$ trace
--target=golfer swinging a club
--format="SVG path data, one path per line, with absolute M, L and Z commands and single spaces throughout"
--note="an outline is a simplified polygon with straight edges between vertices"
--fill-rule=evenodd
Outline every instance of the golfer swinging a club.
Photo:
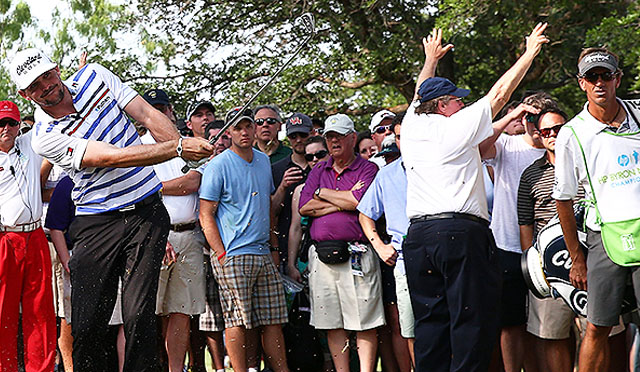
M 77 215 L 69 230 L 75 251 L 70 263 L 72 288 L 73 360 L 75 369 L 90 371 L 113 371 L 112 361 L 117 360 L 106 346 L 116 341 L 109 339 L 108 322 L 115 302 L 119 276 L 123 284 L 122 310 L 126 337 L 125 371 L 155 371 L 160 368 L 156 353 L 156 329 L 155 302 L 159 273 L 168 235 L 169 217 L 159 195 L 161 184 L 150 165 L 179 156 L 187 160 L 198 160 L 212 155 L 213 146 L 199 138 L 181 138 L 169 119 L 150 105 L 115 75 L 100 65 L 89 63 L 63 83 L 58 66 L 39 50 L 27 49 L 17 53 L 10 66 L 10 74 L 22 97 L 38 105 L 32 145 L 35 151 L 52 163 L 61 166 L 74 180 L 73 196 Z M 128 114 L 149 130 L 158 143 L 151 145 L 142 145 Z

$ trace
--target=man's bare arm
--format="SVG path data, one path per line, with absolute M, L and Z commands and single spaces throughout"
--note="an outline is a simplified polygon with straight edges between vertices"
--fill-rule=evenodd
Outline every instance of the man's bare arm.
M 544 34 L 547 24 L 545 23 L 539 23 L 526 40 L 526 51 L 506 73 L 496 82 L 487 95 L 490 101 L 492 109 L 492 116 L 495 117 L 508 101 L 513 93 L 524 77 L 531 65 L 534 59 L 539 53 L 543 44 L 550 42 Z
M 437 65 L 439 61 L 449 50 L 453 49 L 453 44 L 448 44 L 443 47 L 441 43 L 442 39 L 442 30 L 434 28 L 430 35 L 422 40 L 425 53 L 425 61 L 417 79 L 415 91 L 413 99 L 416 100 L 419 98 L 418 92 L 421 84 L 427 79 L 435 76 Z
M 226 252 L 224 245 L 222 241 L 215 217 L 219 203 L 203 199 L 200 199 L 200 205 L 199 218 L 202 229 L 208 244 L 212 251 L 212 260 L 215 259 L 222 254 Z
M 195 170 L 191 170 L 186 174 L 182 176 L 162 183 L 162 193 L 165 195 L 172 195 L 179 196 L 191 194 L 197 192 L 199 188 L 201 180 L 201 174 Z
M 290 277 L 297 281 L 301 282 L 301 276 L 296 266 L 296 262 L 299 254 L 302 238 L 301 217 L 298 209 L 300 194 L 302 188 L 301 184 L 295 188 L 292 198 L 292 206 L 291 204 L 292 212 L 291 221 L 288 233 L 288 263 L 287 268 Z
M 69 273 L 68 261 L 69 263 L 70 256 L 66 241 L 64 234 L 61 230 L 54 229 L 50 229 L 50 234 L 51 240 L 58 255 L 60 261 L 64 269 Z
M 520 239 L 521 249 L 523 252 L 530 248 L 532 246 L 534 231 L 534 226 L 532 225 L 521 225 L 519 226 L 520 234 Z
M 304 216 L 315 217 L 320 217 L 332 213 L 339 211 L 338 207 L 329 202 L 315 199 L 312 199 L 300 208 L 299 211 L 300 215 Z
M 493 134 L 482 142 L 479 146 L 479 149 L 482 159 L 493 159 L 496 155 L 495 143 L 508 125 L 513 119 L 525 120 L 524 117 L 527 113 L 537 114 L 541 111 L 533 106 L 522 103 L 499 120 L 493 123 Z
M 359 213 L 359 221 L 364 233 L 380 258 L 384 262 L 390 266 L 394 266 L 397 258 L 397 253 L 395 249 L 392 245 L 383 243 L 376 229 L 375 222 L 374 220 L 362 213 Z
M 322 200 L 330 203 L 343 210 L 351 211 L 355 210 L 359 202 L 354 196 L 351 190 L 334 190 L 326 188 L 321 188 L 320 193 L 317 197 Z
M 41 189 L 45 190 L 46 183 L 53 167 L 53 164 L 48 161 L 49 160 L 43 159 L 41 166 L 40 173 L 40 177 Z
M 152 135 L 157 142 L 162 142 L 172 140 L 176 140 L 180 138 L 180 136 L 175 126 L 168 117 L 146 102 L 139 94 L 128 103 L 124 109 L 127 114 L 128 114 L 150 131 Z
M 120 167 L 143 166 L 157 164 L 177 156 L 178 139 L 154 144 L 129 146 L 128 147 L 120 148 L 104 142 L 96 141 L 89 141 L 82 160 L 81 167 Z M 206 140 L 199 138 L 184 138 L 182 142 L 183 151 L 181 156 L 187 160 L 198 160 L 210 156 L 213 151 L 213 146 L 209 144 Z
M 587 288 L 587 271 L 584 253 L 580 248 L 577 232 L 577 228 L 573 206 L 573 201 L 570 200 L 566 201 L 556 200 L 556 206 L 565 242 L 572 261 L 572 265 L 570 271 L 570 281 L 576 288 L 586 290 Z

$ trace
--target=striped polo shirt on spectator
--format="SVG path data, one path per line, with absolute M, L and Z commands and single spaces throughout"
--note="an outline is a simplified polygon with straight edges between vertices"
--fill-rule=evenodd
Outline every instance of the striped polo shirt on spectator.
M 117 76 L 98 64 L 90 63 L 63 82 L 71 93 L 76 112 L 57 119 L 50 118 L 40 107 L 36 112 L 32 146 L 35 151 L 60 166 L 70 175 L 75 185 L 72 194 L 78 215 L 95 214 L 116 210 L 132 205 L 160 190 L 161 184 L 154 172 L 153 167 L 140 167 L 118 168 L 104 167 L 82 168 L 81 162 L 89 140 L 106 142 L 121 148 L 141 144 L 138 134 L 124 111 L 125 106 L 138 94 L 124 83 Z
M 534 162 L 524 170 L 521 176 L 518 191 L 517 211 L 519 225 L 534 225 L 534 240 L 538 233 L 548 222 L 552 218 L 556 215 L 556 203 L 552 196 L 554 181 L 555 169 L 554 165 L 549 162 L 545 154 Z M 578 196 L 580 198 L 584 197 L 584 189 L 580 186 Z

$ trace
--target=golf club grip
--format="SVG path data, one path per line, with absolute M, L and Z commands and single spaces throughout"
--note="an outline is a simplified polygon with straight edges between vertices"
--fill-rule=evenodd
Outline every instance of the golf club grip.
M 208 158 L 204 158 L 198 161 L 191 161 L 191 160 L 186 162 L 186 165 L 183 166 L 181 170 L 182 170 L 182 172 L 186 174 L 190 169 L 198 168 L 208 160 Z

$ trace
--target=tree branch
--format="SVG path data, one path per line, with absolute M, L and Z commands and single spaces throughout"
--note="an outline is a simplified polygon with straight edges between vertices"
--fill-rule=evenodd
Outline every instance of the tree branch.
M 368 79 L 355 82 L 340 81 L 338 84 L 340 87 L 354 89 L 358 89 L 368 85 L 376 84 L 377 79 L 373 77 L 368 78 Z M 334 83 L 334 80 L 330 78 L 321 76 L 317 76 L 315 79 L 322 82 L 330 84 Z

